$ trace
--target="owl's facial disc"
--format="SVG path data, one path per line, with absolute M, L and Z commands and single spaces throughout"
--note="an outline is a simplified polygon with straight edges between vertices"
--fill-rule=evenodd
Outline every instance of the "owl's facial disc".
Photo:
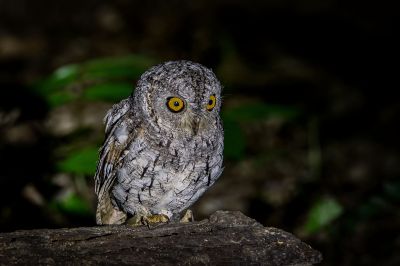
M 218 119 L 219 96 L 216 92 L 211 90 L 205 91 L 201 91 L 192 86 L 183 86 L 178 89 L 172 86 L 164 90 L 156 91 L 151 98 L 151 106 L 155 106 L 154 112 L 155 110 L 156 123 L 163 128 L 168 128 L 169 132 L 179 135 L 183 134 L 184 136 L 191 137 L 205 134 L 210 130 L 214 129 L 216 119 Z

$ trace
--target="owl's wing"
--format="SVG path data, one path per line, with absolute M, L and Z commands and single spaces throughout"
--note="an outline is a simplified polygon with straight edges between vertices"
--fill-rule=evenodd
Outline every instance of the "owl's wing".
M 105 117 L 105 122 L 106 126 L 105 130 L 106 138 L 104 143 L 100 151 L 100 156 L 95 176 L 95 191 L 100 200 L 104 192 L 108 192 L 113 183 L 115 178 L 114 169 L 126 154 L 124 154 L 130 139 L 129 137 L 128 120 L 126 115 L 131 107 L 128 99 L 126 99 L 117 104 L 115 104 Z
M 115 105 L 113 107 L 107 114 L 105 118 L 105 122 L 106 126 L 105 131 L 106 135 L 106 139 L 100 151 L 100 157 L 94 179 L 95 179 L 95 191 L 98 197 L 98 204 L 96 214 L 96 220 L 97 224 L 120 224 L 126 221 L 127 215 L 112 204 L 109 192 L 113 184 L 116 177 L 116 171 L 117 167 L 128 153 L 128 146 L 135 134 L 130 131 L 132 121 L 129 115 L 131 106 L 128 98 Z

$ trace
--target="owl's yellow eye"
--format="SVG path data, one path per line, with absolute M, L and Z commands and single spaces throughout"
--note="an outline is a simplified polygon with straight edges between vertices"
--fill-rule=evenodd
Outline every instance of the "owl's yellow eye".
M 207 107 L 206 107 L 208 111 L 209 111 L 213 110 L 216 105 L 216 99 L 215 95 L 210 95 L 207 105 Z
M 175 97 L 171 97 L 167 98 L 167 106 L 170 111 L 176 113 L 182 111 L 184 107 L 184 102 L 181 98 Z

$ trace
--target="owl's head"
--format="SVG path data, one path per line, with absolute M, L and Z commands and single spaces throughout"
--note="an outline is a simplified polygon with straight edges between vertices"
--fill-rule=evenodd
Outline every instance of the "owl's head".
M 219 113 L 221 106 L 221 85 L 212 71 L 200 64 L 188 61 L 170 61 L 151 68 L 141 76 L 133 96 L 134 104 L 136 110 L 142 113 L 145 118 L 157 131 L 188 134 L 192 136 L 205 134 L 210 130 L 216 129 L 220 122 Z

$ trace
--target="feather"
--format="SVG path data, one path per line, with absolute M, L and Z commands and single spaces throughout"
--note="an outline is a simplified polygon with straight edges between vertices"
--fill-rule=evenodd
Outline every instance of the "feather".
M 125 122 L 125 118 L 129 110 L 129 99 L 126 99 L 115 105 L 113 107 L 107 114 L 105 118 L 106 130 L 106 139 L 100 151 L 100 157 L 94 179 L 95 179 L 95 192 L 98 197 L 98 205 L 96 217 L 97 223 L 102 224 L 106 213 L 109 217 L 105 220 L 111 220 L 115 223 L 124 217 L 117 209 L 113 210 L 109 208 L 113 208 L 109 194 L 109 191 L 113 184 L 116 177 L 115 170 L 123 158 L 128 154 L 127 149 L 129 143 L 134 134 L 128 134 L 128 127 Z M 131 138 L 127 137 L 131 135 Z

